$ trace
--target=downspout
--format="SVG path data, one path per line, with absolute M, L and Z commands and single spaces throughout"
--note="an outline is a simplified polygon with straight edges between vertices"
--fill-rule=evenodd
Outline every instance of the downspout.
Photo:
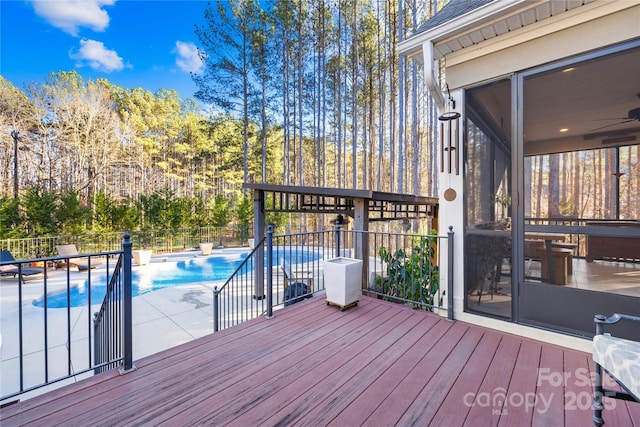
M 432 41 L 426 41 L 423 45 L 423 49 L 422 49 L 425 67 L 424 67 L 425 79 L 428 89 L 440 111 L 445 111 L 445 98 L 439 86 L 437 75 L 437 64 L 434 59 L 433 49 L 433 45 Z

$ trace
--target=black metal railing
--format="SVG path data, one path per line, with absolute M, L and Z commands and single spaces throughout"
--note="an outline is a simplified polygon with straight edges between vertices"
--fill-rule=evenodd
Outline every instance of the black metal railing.
M 369 259 L 368 263 L 363 263 L 363 293 L 383 299 L 431 311 L 445 307 L 444 297 L 447 293 L 447 283 L 441 284 L 440 257 L 449 255 L 441 252 L 441 241 L 447 238 L 434 235 L 341 230 L 338 241 L 340 246 L 337 252 L 358 259 Z M 453 246 L 452 235 L 449 247 Z
M 17 396 L 81 374 L 89 375 L 119 366 L 125 372 L 133 369 L 132 350 L 133 333 L 132 314 L 131 238 L 127 233 L 121 250 L 77 255 L 73 257 L 86 260 L 87 270 L 74 272 L 72 260 L 67 257 L 52 257 L 0 262 L 0 266 L 11 265 L 19 267 L 15 279 L 3 284 L 2 298 L 10 300 L 11 304 L 2 303 L 10 312 L 3 312 L 2 335 L 2 404 Z M 325 290 L 323 261 L 340 256 L 363 259 L 362 293 L 428 310 L 448 308 L 448 317 L 453 320 L 453 230 L 445 236 L 373 232 L 341 229 L 339 225 L 333 230 L 283 235 L 275 235 L 271 225 L 265 237 L 259 241 L 226 282 L 220 288 L 214 287 L 214 331 L 219 331 L 260 316 L 273 317 L 274 310 Z M 42 264 L 42 273 L 37 280 L 31 281 L 27 273 L 27 263 Z M 444 257 L 448 258 L 446 285 L 440 268 Z M 100 280 L 106 284 L 104 294 L 98 295 L 95 286 Z M 94 315 L 92 307 L 99 307 Z
M 273 227 L 268 226 L 266 238 L 261 240 L 228 280 L 220 288 L 214 287 L 214 331 L 218 331 L 264 315 L 268 318 L 273 317 L 273 310 L 325 290 L 322 261 L 339 256 L 369 260 L 363 266 L 362 293 L 428 310 L 448 308 L 447 317 L 453 321 L 453 231 L 451 227 L 447 236 L 407 234 L 346 230 L 339 227 L 324 231 L 283 235 L 274 235 Z M 439 270 L 444 256 L 448 258 L 448 268 L 445 275 Z M 443 241 L 447 242 L 447 250 L 443 251 Z
M 264 243 L 264 238 L 255 247 L 241 263 L 236 269 L 228 280 L 219 288 L 215 286 L 213 292 L 214 297 L 213 314 L 214 331 L 218 331 L 260 316 L 265 310 L 265 302 L 263 296 L 255 292 L 255 288 L 252 276 L 252 272 L 261 265 L 256 253 L 260 253 Z
M 253 250 L 225 283 L 220 288 L 214 287 L 214 331 L 227 328 L 263 315 L 272 316 L 273 308 L 285 305 L 311 295 L 315 292 L 324 290 L 324 284 L 321 273 L 321 261 L 336 254 L 333 244 L 333 231 L 310 232 L 284 235 L 274 235 L 273 227 L 269 225 L 266 237 L 257 243 Z M 287 286 L 294 283 L 304 283 L 295 292 L 285 293 Z
M 2 323 L 1 332 L 2 393 L 0 401 L 5 404 L 21 394 L 27 397 L 29 393 L 80 375 L 89 375 L 115 365 L 131 366 L 131 243 L 124 242 L 122 250 L 74 255 L 72 259 L 62 256 L 12 260 L 0 262 L 0 266 L 13 266 L 19 268 L 15 277 L 3 277 L 2 290 Z M 102 296 L 98 283 L 106 283 L 108 291 Z M 93 314 L 92 307 L 100 307 L 97 315 Z M 83 264 L 88 267 L 80 269 L 75 266 Z
M 133 369 L 132 340 L 132 279 L 131 275 L 132 267 L 131 262 L 132 244 L 128 232 L 124 237 L 124 241 L 122 245 L 123 251 L 116 264 L 107 286 L 106 292 L 99 311 L 94 314 L 94 372 L 98 373 L 121 366 L 124 372 Z

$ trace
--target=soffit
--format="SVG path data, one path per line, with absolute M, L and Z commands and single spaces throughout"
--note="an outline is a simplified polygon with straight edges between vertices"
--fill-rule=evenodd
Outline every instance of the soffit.
M 507 10 L 505 14 L 487 22 L 482 22 L 474 28 L 469 29 L 440 40 L 434 40 L 434 51 L 435 59 L 439 59 L 450 54 L 521 29 L 525 27 L 557 16 L 596 1 L 597 0 L 553 0 L 538 2 L 526 2 L 517 10 Z
M 488 41 L 504 35 L 563 14 L 597 1 L 595 0 L 499 0 L 480 5 L 477 9 L 456 17 L 432 28 L 427 25 L 406 40 L 399 44 L 400 54 L 415 55 L 421 51 L 423 43 L 431 41 L 434 46 L 434 59 L 440 59 L 450 54 Z M 451 0 L 452 3 L 461 0 Z

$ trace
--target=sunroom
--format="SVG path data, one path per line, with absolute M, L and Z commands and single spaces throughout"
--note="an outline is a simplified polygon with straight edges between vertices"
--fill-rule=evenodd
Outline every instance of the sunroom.
M 455 309 L 457 318 L 512 328 L 515 323 L 586 338 L 593 335 L 593 315 L 619 312 L 640 315 L 640 289 L 637 278 L 640 273 L 639 169 L 640 115 L 640 6 L 637 2 L 563 1 L 451 1 L 413 36 L 400 44 L 401 53 L 424 65 L 424 77 L 430 93 L 439 104 L 441 117 L 440 215 L 461 232 L 456 237 Z M 639 333 L 629 330 L 620 333 L 639 338 Z

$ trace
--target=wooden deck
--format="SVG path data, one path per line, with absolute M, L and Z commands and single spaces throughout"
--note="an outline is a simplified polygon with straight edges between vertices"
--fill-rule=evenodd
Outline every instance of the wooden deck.
M 591 426 L 591 355 L 459 322 L 451 323 L 435 315 L 370 298 L 363 297 L 358 306 L 341 312 L 318 297 L 278 311 L 272 320 L 261 318 L 136 361 L 137 370 L 124 375 L 111 371 L 26 401 L 3 408 L 0 412 L 1 426 L 24 425 L 189 425 L 193 424 L 250 426 L 265 425 L 353 426 L 357 425 L 512 426 Z M 640 405 L 610 400 L 604 416 L 608 426 L 640 425 Z

